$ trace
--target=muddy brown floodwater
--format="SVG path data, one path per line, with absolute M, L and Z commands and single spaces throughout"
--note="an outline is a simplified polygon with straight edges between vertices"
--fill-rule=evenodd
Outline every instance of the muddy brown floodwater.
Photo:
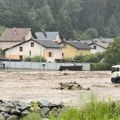
M 62 102 L 67 105 L 76 105 L 80 103 L 84 102 L 88 100 L 87 98 L 93 93 L 99 97 L 97 98 L 108 100 L 110 96 L 113 100 L 120 99 L 120 93 L 119 95 L 120 85 L 114 84 L 112 84 L 110 78 L 110 71 L 83 71 L 76 72 L 70 71 L 61 71 L 63 72 L 57 71 L 34 71 L 6 70 L 2 71 L 1 69 L 0 74 L 0 99 L 7 100 L 17 100 L 29 102 L 34 100 L 35 101 L 43 99 L 45 99 L 51 102 L 57 103 Z M 51 89 L 57 87 L 58 87 L 60 82 L 71 82 L 75 81 L 81 85 L 84 88 L 90 87 L 90 90 L 61 90 Z

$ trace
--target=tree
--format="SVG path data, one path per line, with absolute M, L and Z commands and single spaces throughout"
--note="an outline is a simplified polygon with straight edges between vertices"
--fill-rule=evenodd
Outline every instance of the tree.
M 98 37 L 98 33 L 96 29 L 94 28 L 90 28 L 85 31 L 86 33 L 87 34 L 93 39 Z
M 111 37 L 116 37 L 118 35 L 119 31 L 119 29 L 117 25 L 116 20 L 113 14 L 110 19 L 109 24 L 110 33 Z
M 68 38 L 72 38 L 73 36 L 73 31 L 79 29 L 79 19 L 78 19 L 80 15 L 81 9 L 82 9 L 81 6 L 81 0 L 73 0 L 75 1 L 71 0 L 65 0 L 64 4 L 63 2 L 63 7 L 61 8 L 59 12 L 58 19 L 57 24 L 58 22 L 58 27 L 60 31 L 64 36 L 65 37 L 68 39 Z
M 120 37 L 116 37 L 118 38 L 115 38 L 113 42 L 110 44 L 105 53 L 105 55 L 104 62 L 108 64 L 110 66 L 112 66 L 114 64 L 120 64 Z
M 46 30 L 50 30 L 52 27 L 52 26 L 55 22 L 55 21 L 52 14 L 50 10 L 50 7 L 47 5 L 43 6 L 42 8 L 37 10 L 37 15 L 36 19 L 37 25 L 38 25 L 40 29 Z

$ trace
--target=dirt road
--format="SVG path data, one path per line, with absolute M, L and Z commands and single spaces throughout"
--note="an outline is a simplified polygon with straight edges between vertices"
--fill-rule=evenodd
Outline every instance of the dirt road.
M 75 105 L 79 102 L 87 101 L 88 95 L 89 97 L 91 93 L 95 93 L 96 95 L 102 99 L 105 99 L 108 100 L 110 96 L 113 99 L 120 99 L 120 93 L 119 95 L 120 85 L 112 84 L 110 80 L 110 72 L 108 71 L 101 72 L 85 71 L 76 72 L 66 71 L 62 72 L 58 71 L 54 72 L 55 71 L 17 71 L 3 70 L 5 71 L 0 71 L 0 98 L 4 100 L 17 100 L 29 102 L 29 101 L 45 99 L 55 103 L 63 102 L 64 104 L 71 105 Z M 71 81 L 75 81 L 81 85 L 84 88 L 90 87 L 90 90 L 61 90 L 51 89 L 59 86 L 60 81 L 61 82 L 69 82 Z

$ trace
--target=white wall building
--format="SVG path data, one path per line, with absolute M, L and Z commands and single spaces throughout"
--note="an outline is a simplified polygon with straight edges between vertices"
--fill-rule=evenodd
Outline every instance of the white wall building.
M 54 41 L 42 41 L 30 39 L 31 40 L 25 41 L 23 42 L 11 47 L 7 49 L 6 48 L 5 54 L 5 58 L 9 59 L 13 59 L 22 60 L 27 57 L 29 57 L 40 56 L 40 55 L 44 57 L 45 59 L 46 57 L 47 62 L 55 62 L 56 59 L 62 59 L 62 52 L 59 45 L 58 44 L 53 42 Z

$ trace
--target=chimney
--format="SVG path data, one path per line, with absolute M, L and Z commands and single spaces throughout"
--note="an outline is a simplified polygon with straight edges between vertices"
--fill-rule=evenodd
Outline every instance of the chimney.
M 14 26 L 13 30 L 16 35 L 18 32 L 17 28 L 15 27 Z

